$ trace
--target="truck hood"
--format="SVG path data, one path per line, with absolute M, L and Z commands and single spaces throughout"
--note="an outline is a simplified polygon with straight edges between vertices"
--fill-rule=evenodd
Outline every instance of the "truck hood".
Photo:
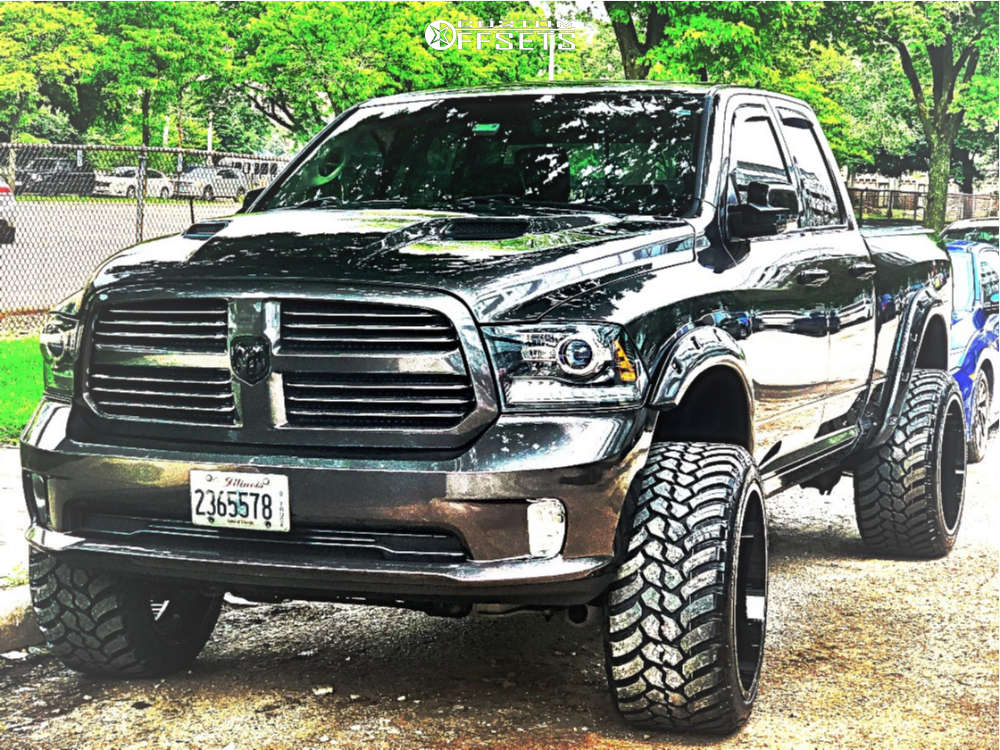
M 266 294 L 270 283 L 280 283 L 283 289 L 295 284 L 388 285 L 444 291 L 462 299 L 481 322 L 539 318 L 559 303 L 621 277 L 636 274 L 669 256 L 670 263 L 693 257 L 694 237 L 691 226 L 683 221 L 577 213 L 518 216 L 482 216 L 438 211 L 287 209 L 201 222 L 183 234 L 142 243 L 110 257 L 90 281 L 93 293 L 119 285 L 169 288 L 173 282 L 198 283 L 260 281 L 259 289 Z

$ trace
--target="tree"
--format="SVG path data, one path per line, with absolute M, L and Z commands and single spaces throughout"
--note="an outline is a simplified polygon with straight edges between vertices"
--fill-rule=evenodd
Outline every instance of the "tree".
M 653 78 L 683 81 L 699 81 L 758 86 L 801 98 L 812 105 L 839 161 L 851 165 L 872 160 L 858 122 L 840 101 L 851 97 L 859 79 L 852 60 L 843 49 L 811 39 L 808 31 L 820 16 L 821 5 L 807 2 L 732 2 L 605 2 L 606 8 L 616 37 L 627 77 Z
M 196 89 L 225 71 L 231 44 L 219 19 L 219 7 L 212 3 L 176 3 L 170 2 L 112 3 L 84 3 L 84 10 L 93 17 L 98 29 L 108 36 L 94 74 L 104 76 L 109 82 L 103 93 L 133 103 L 140 113 L 142 144 L 150 144 L 152 117 L 173 107 L 178 111 L 177 121 L 182 123 L 185 100 Z
M 0 139 L 16 141 L 24 117 L 39 107 L 45 99 L 43 90 L 47 89 L 68 96 L 72 95 L 74 85 L 85 77 L 95 64 L 95 48 L 104 41 L 95 33 L 94 23 L 76 8 L 50 3 L 1 3 L 0 8 Z
M 929 184 L 925 223 L 937 230 L 944 227 L 947 205 L 947 195 L 953 149 L 966 120 L 995 124 L 997 120 L 997 59 L 998 29 L 995 2 L 963 2 L 911 3 L 831 3 L 826 6 L 830 27 L 851 40 L 857 49 L 880 48 L 896 54 L 910 89 L 918 121 L 929 151 Z
M 281 3 L 241 4 L 226 10 L 225 19 L 235 39 L 234 86 L 242 90 L 256 109 L 300 139 L 306 138 L 329 119 L 350 106 L 371 97 L 422 89 L 518 81 L 537 76 L 544 66 L 541 51 L 533 53 L 491 50 L 432 50 L 426 45 L 422 31 L 433 19 L 472 20 L 472 12 L 512 13 L 512 7 L 536 17 L 540 12 L 525 4 L 493 3 Z
M 818 16 L 819 8 L 816 3 L 754 2 L 734 0 L 722 2 L 604 2 L 621 54 L 626 78 L 647 78 L 657 65 L 668 68 L 685 79 L 708 77 L 717 80 L 753 82 L 759 70 L 778 67 L 777 60 L 789 52 L 788 45 L 798 45 L 798 30 L 808 25 Z

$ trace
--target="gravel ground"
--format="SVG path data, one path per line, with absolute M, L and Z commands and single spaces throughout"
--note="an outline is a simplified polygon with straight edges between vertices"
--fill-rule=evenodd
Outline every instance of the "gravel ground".
M 943 561 L 917 562 L 875 559 L 864 549 L 855 531 L 849 483 L 843 481 L 829 497 L 810 491 L 791 491 L 770 500 L 772 557 L 771 616 L 761 697 L 745 730 L 724 740 L 633 733 L 617 722 L 606 694 L 598 626 L 577 627 L 536 614 L 455 621 L 370 607 L 301 603 L 227 608 L 210 643 L 191 671 L 158 681 L 96 681 L 75 675 L 42 651 L 0 660 L 0 748 L 197 748 L 566 747 L 610 748 L 711 746 L 749 748 L 996 748 L 998 744 L 998 560 L 996 479 L 1000 469 L 996 446 L 987 462 L 971 468 L 965 518 L 955 551 Z

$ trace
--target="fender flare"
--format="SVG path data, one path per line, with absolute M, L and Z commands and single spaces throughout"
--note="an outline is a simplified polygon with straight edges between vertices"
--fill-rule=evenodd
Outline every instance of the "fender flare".
M 651 408 L 659 410 L 669 409 L 679 405 L 692 384 L 708 370 L 719 367 L 727 368 L 736 374 L 743 388 L 748 410 L 751 453 L 754 443 L 754 413 L 755 403 L 753 383 L 744 351 L 730 334 L 715 326 L 704 325 L 694 327 L 680 334 L 669 348 L 662 364 L 648 403 Z
M 875 404 L 874 432 L 872 438 L 866 444 L 870 447 L 884 443 L 898 423 L 903 407 L 906 389 L 909 383 L 930 324 L 935 318 L 940 319 L 947 335 L 950 327 L 942 311 L 936 309 L 944 306 L 944 300 L 925 286 L 909 301 L 893 346 L 890 370 L 885 380 L 879 403 Z M 945 355 L 947 361 L 947 349 Z

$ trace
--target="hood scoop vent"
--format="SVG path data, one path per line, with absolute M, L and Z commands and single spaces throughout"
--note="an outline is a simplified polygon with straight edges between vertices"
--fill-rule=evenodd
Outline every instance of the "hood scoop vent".
M 444 239 L 464 241 L 481 240 L 497 240 L 517 238 L 528 232 L 529 224 L 528 220 L 518 219 L 509 220 L 501 219 L 458 219 L 447 222 L 440 235 Z
M 183 237 L 189 239 L 208 239 L 226 227 L 230 222 L 227 220 L 217 220 L 215 221 L 209 221 L 197 222 L 193 224 L 184 232 Z

